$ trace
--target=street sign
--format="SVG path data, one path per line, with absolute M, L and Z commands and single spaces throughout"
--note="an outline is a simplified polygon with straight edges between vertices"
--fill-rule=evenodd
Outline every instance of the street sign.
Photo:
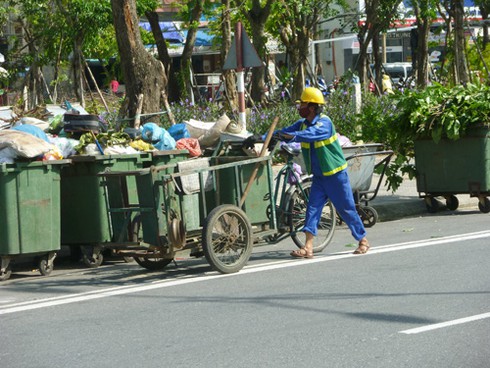
M 241 31 L 241 51 L 242 59 L 240 63 L 242 67 L 259 67 L 263 65 L 262 61 L 258 55 L 245 30 L 240 23 Z M 236 33 L 234 38 L 227 57 L 222 70 L 237 69 L 239 64 L 236 56 L 240 54 L 237 51 L 237 44 L 236 39 L 237 35 Z

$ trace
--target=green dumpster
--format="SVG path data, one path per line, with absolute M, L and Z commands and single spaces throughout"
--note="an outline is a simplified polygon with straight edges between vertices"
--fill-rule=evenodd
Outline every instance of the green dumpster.
M 245 200 L 244 206 L 252 224 L 257 223 L 263 223 L 269 221 L 269 211 L 266 210 L 270 203 L 270 192 L 268 170 L 272 171 L 270 159 L 258 164 L 252 161 L 254 157 L 242 156 L 223 156 L 219 157 L 212 157 L 212 166 L 226 164 L 236 164 L 231 167 L 222 169 L 215 171 L 216 179 L 217 203 L 238 205 L 253 172 L 257 167 L 257 173 L 249 188 L 249 191 Z
M 127 238 L 126 229 L 124 229 L 124 213 L 110 215 L 108 211 L 107 200 L 115 206 L 125 201 L 134 203 L 137 199 L 135 179 L 130 177 L 124 184 L 127 188 L 127 198 L 123 197 L 121 192 L 107 190 L 103 179 L 98 174 L 110 171 L 129 171 L 139 169 L 152 159 L 148 153 L 141 154 L 82 156 L 73 156 L 71 165 L 64 167 L 61 173 L 61 240 L 63 245 L 86 247 L 82 251 L 84 262 L 90 267 L 96 267 L 100 265 L 103 259 L 100 246 L 104 243 L 109 242 L 123 234 L 123 239 Z M 107 183 L 107 185 L 117 185 L 114 183 Z M 112 192 L 112 197 L 106 194 Z
M 490 212 L 490 202 L 487 197 L 490 193 L 490 132 L 488 127 L 473 128 L 463 137 L 457 140 L 451 140 L 443 139 L 437 143 L 430 139 L 420 140 L 415 141 L 415 165 L 417 173 L 417 190 L 421 196 L 431 199 L 436 196 L 444 196 L 448 202 L 448 208 L 455 210 L 457 206 L 455 194 L 468 194 L 472 197 L 478 197 L 480 210 L 484 212 Z M 431 204 L 428 200 L 428 210 Z
M 185 161 L 189 158 L 189 152 L 186 150 L 173 150 L 169 151 L 156 151 L 151 153 L 152 157 L 151 163 L 155 170 L 149 172 L 145 175 L 140 175 L 136 176 L 137 187 L 138 191 L 138 203 L 141 208 L 154 209 L 151 211 L 142 211 L 139 218 L 143 232 L 143 236 L 142 240 L 146 243 L 158 246 L 160 238 L 168 233 L 168 222 L 170 218 L 175 218 L 183 219 L 185 214 L 193 217 L 197 214 L 199 217 L 199 203 L 196 195 L 186 196 L 185 200 L 180 201 L 182 194 L 178 194 L 178 190 L 174 182 L 164 182 L 164 176 L 178 171 L 178 163 Z M 192 223 L 185 223 L 189 230 L 195 227 Z M 197 226 L 199 226 L 200 219 L 198 217 Z
M 11 272 L 10 261 L 22 255 L 39 255 L 39 271 L 44 275 L 51 273 L 56 252 L 60 249 L 60 171 L 70 160 L 54 161 L 19 162 L 11 164 L 0 164 L 0 255 L 1 259 L 0 280 L 9 278 Z
M 111 243 L 120 242 L 127 242 L 132 218 L 126 218 L 137 216 L 127 211 L 113 211 L 109 209 L 139 207 L 135 176 L 131 175 L 123 175 L 137 170 L 159 165 L 164 165 L 188 158 L 188 150 L 180 151 L 157 151 L 134 154 L 84 156 L 74 156 L 71 165 L 63 169 L 61 187 L 62 207 L 62 220 L 61 228 L 62 244 L 82 247 L 83 260 L 88 267 L 97 267 L 103 262 L 102 250 L 106 247 L 111 248 Z M 123 174 L 110 177 L 99 175 L 106 172 L 119 173 Z

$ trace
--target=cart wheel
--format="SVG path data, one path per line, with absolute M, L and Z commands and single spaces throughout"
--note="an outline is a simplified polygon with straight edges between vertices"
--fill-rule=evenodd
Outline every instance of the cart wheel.
M 239 208 L 233 205 L 226 204 L 218 206 L 211 211 L 205 221 L 202 231 L 203 247 L 204 255 L 209 263 L 215 270 L 225 274 L 237 272 L 245 266 L 249 259 L 252 252 L 252 228 L 249 220 L 246 214 Z
M 154 271 L 158 271 L 164 269 L 168 264 L 172 262 L 172 259 L 168 259 L 159 257 L 157 256 L 147 255 L 143 257 L 134 257 L 134 260 L 142 267 L 148 269 L 146 270 Z
M 98 247 L 94 248 L 90 247 L 87 249 L 82 249 L 82 260 L 85 265 L 89 268 L 95 268 L 99 267 L 103 263 L 104 257 L 101 251 Z
M 172 259 L 168 259 L 159 257 L 155 255 L 146 255 L 142 257 L 134 257 L 134 260 L 142 267 L 148 270 L 153 271 L 157 271 L 161 270 L 167 266 L 168 264 L 172 262 Z M 141 216 L 135 216 L 131 223 L 131 228 L 130 237 L 129 241 L 134 242 L 140 242 L 143 237 L 141 223 Z
M 458 198 L 454 195 L 449 195 L 451 196 L 446 197 L 446 206 L 449 210 L 454 211 L 459 207 L 459 202 Z
M 479 210 L 483 213 L 489 213 L 490 211 L 490 200 L 486 197 L 481 197 L 480 199 L 479 197 L 479 202 L 478 207 L 479 205 Z
M 48 256 L 45 256 L 41 257 L 38 263 L 38 267 L 41 274 L 41 275 L 45 276 L 49 276 L 53 270 L 54 267 L 51 265 L 50 267 L 48 260 Z
M 426 197 L 425 200 L 426 207 L 428 212 L 430 213 L 434 213 L 438 212 L 440 206 L 440 202 L 436 199 L 433 197 Z
M 6 270 L 0 271 L 0 281 L 5 281 L 9 279 L 11 275 L 11 266 L 9 265 L 4 269 Z
M 305 223 L 305 217 L 309 194 L 311 190 L 312 182 L 303 182 L 301 183 L 304 193 L 299 188 L 293 193 L 289 202 L 288 220 L 290 228 L 291 236 L 295 244 L 300 248 L 304 246 L 305 242 L 305 235 L 301 231 Z M 318 229 L 318 234 L 315 240 L 313 250 L 314 253 L 323 251 L 333 238 L 337 220 L 336 211 L 332 203 L 330 201 L 324 206 Z
M 374 207 L 368 206 L 360 206 L 358 210 L 358 212 L 365 227 L 371 227 L 375 225 L 378 219 L 378 214 Z

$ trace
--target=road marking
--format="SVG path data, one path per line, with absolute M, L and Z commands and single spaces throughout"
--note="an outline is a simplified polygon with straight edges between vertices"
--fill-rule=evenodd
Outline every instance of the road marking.
M 490 318 L 490 313 L 485 313 L 481 314 L 445 322 L 428 325 L 416 328 L 406 330 L 402 331 L 399 331 L 399 333 L 408 334 L 414 334 L 421 333 L 438 329 L 466 323 L 475 321 L 483 319 Z
M 145 291 L 170 287 L 228 277 L 236 277 L 253 273 L 285 268 L 305 266 L 315 263 L 325 262 L 354 257 L 358 258 L 360 255 L 354 255 L 350 252 L 341 252 L 323 256 L 318 256 L 309 260 L 294 260 L 274 262 L 264 264 L 247 266 L 238 273 L 228 274 L 221 274 L 214 272 L 207 273 L 196 277 L 185 277 L 178 279 L 156 281 L 145 285 L 134 285 L 120 286 L 99 290 L 62 296 L 29 301 L 0 306 L 0 315 L 20 312 L 37 309 L 85 301 Z M 490 231 L 483 231 L 478 232 L 418 241 L 393 244 L 389 245 L 374 247 L 363 257 L 370 256 L 375 254 L 408 249 L 458 242 L 464 242 L 477 239 L 490 237 Z

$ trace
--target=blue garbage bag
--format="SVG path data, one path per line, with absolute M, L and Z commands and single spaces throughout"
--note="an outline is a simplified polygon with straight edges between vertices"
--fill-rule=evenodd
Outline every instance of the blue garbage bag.
M 161 150 L 171 150 L 175 149 L 176 143 L 175 139 L 170 135 L 168 131 L 154 123 L 149 122 L 145 124 L 141 127 L 142 139 L 146 142 L 151 143 L 156 149 Z
M 187 127 L 185 123 L 179 123 L 181 124 L 176 124 L 172 126 L 167 130 L 172 137 L 177 141 L 180 139 L 185 138 L 190 138 L 190 135 L 188 131 Z
M 45 132 L 40 128 L 34 125 L 26 124 L 21 124 L 23 125 L 19 125 L 12 128 L 10 129 L 28 133 L 49 143 L 51 143 L 50 142 Z

